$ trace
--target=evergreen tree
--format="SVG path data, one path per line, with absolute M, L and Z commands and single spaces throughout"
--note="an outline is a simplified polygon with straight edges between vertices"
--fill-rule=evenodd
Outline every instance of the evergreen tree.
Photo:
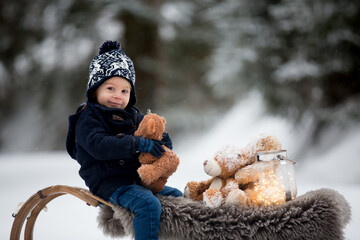
M 218 73 L 220 68 L 225 70 L 221 75 L 209 74 L 209 81 L 214 84 L 221 83 L 218 87 L 220 93 L 225 94 L 234 90 L 233 94 L 245 92 L 252 88 L 256 88 L 262 92 L 269 111 L 289 117 L 296 122 L 302 120 L 304 115 L 312 117 L 314 124 L 314 136 L 320 133 L 324 126 L 339 123 L 343 125 L 359 121 L 360 117 L 359 44 L 359 29 L 357 25 L 360 11 L 360 3 L 348 0 L 342 1 L 308 0 L 284 0 L 280 1 L 227 1 L 217 6 L 212 14 L 217 17 L 212 20 L 218 24 L 218 28 L 224 38 L 219 45 L 213 57 L 214 67 L 212 72 Z
M 167 128 L 175 135 L 179 132 L 207 127 L 211 120 L 252 89 L 258 89 L 263 95 L 269 112 L 283 115 L 297 122 L 307 115 L 313 119 L 316 136 L 327 124 L 356 122 L 360 119 L 359 42 L 359 30 L 356 25 L 359 18 L 359 3 L 350 1 L 321 0 L 225 1 L 213 0 L 177 1 L 153 0 L 94 1 L 80 0 L 16 1 L 4 0 L 0 6 L 0 108 L 0 148 L 17 150 L 46 149 L 63 149 L 67 128 L 67 116 L 75 111 L 76 105 L 84 101 L 89 62 L 97 53 L 97 49 L 104 40 L 118 40 L 135 64 L 137 79 L 136 85 L 140 108 L 143 112 L 148 108 L 165 115 L 168 120 Z

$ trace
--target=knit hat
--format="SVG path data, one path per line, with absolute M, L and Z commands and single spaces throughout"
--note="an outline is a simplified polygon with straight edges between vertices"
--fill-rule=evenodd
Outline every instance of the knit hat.
M 130 107 L 135 105 L 136 101 L 135 88 L 135 72 L 133 63 L 129 57 L 125 54 L 121 47 L 121 44 L 116 41 L 105 41 L 99 49 L 99 55 L 94 58 L 91 63 L 89 69 L 89 79 L 87 87 L 87 91 L 86 95 L 89 101 L 94 101 L 93 95 L 96 89 L 103 83 L 108 79 L 112 77 L 117 76 L 127 79 L 131 85 L 131 89 L 130 98 L 128 106 Z

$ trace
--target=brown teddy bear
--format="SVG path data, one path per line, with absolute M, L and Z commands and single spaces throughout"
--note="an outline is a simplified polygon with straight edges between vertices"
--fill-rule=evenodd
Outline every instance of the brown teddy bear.
M 167 181 L 168 177 L 172 175 L 176 170 L 179 163 L 179 159 L 175 153 L 167 147 L 163 145 L 165 151 L 160 158 L 156 158 L 150 153 L 140 153 L 139 160 L 142 165 L 138 168 L 138 173 L 142 181 L 142 184 L 154 192 L 158 192 L 163 189 Z M 149 113 L 145 115 L 139 126 L 137 130 L 134 134 L 136 136 L 144 137 L 149 139 L 160 140 L 162 139 L 165 128 L 166 121 L 164 118 L 153 113 Z
M 186 197 L 196 201 L 204 201 L 207 206 L 214 207 L 220 206 L 221 204 L 246 205 L 254 205 L 258 203 L 250 196 L 254 196 L 254 185 L 253 183 L 257 181 L 256 171 L 254 171 L 254 164 L 256 161 L 256 153 L 262 151 L 277 150 L 281 150 L 281 143 L 276 137 L 268 134 L 262 134 L 244 148 L 240 149 L 234 147 L 226 147 L 219 150 L 215 155 L 214 159 L 204 162 L 204 171 L 213 178 L 199 182 L 189 182 L 184 191 L 185 198 Z

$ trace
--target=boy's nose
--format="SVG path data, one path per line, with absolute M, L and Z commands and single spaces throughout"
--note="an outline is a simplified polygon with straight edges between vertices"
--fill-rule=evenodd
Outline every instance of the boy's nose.
M 115 93 L 114 97 L 118 99 L 121 99 L 121 94 L 119 93 Z

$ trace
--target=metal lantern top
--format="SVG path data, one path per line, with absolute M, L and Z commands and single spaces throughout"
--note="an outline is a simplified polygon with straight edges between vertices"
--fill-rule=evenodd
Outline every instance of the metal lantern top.
M 287 150 L 276 150 L 274 151 L 261 151 L 256 153 L 257 160 L 260 161 L 271 161 L 276 160 L 281 161 L 285 161 L 292 164 L 297 165 L 297 162 L 293 160 L 287 158 Z

